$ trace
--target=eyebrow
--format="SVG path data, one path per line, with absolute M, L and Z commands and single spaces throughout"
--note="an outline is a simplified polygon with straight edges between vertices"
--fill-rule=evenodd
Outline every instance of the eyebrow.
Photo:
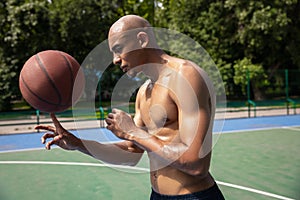
M 112 52 L 116 52 L 116 49 L 121 46 L 119 45 L 121 44 L 115 44 L 111 49 Z

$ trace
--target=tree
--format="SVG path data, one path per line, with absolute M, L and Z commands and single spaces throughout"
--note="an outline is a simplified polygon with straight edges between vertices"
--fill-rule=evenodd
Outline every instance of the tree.
M 73 56 L 81 63 L 87 54 L 100 42 L 106 39 L 109 27 L 119 16 L 116 10 L 117 6 L 116 0 L 109 1 L 103 0 L 83 0 L 79 1 L 65 0 L 54 0 L 50 1 L 40 0 L 8 0 L 5 2 L 0 1 L 0 17 L 1 21 L 0 40 L 0 95 L 0 111 L 9 110 L 11 105 L 10 103 L 12 99 L 18 99 L 21 97 L 18 86 L 18 79 L 21 68 L 27 59 L 38 52 L 49 49 L 56 49 L 67 52 Z
M 0 2 L 0 22 L 1 26 L 0 37 L 0 110 L 10 110 L 10 101 L 21 97 L 18 87 L 18 78 L 21 68 L 26 60 L 32 55 L 40 51 L 48 49 L 58 49 L 69 53 L 81 63 L 89 52 L 100 42 L 106 39 L 109 28 L 119 17 L 128 14 L 137 14 L 149 20 L 153 26 L 169 28 L 180 32 L 189 36 L 199 43 L 210 55 L 218 67 L 224 81 L 227 94 L 229 99 L 239 98 L 243 94 L 241 82 L 235 80 L 242 79 L 244 70 L 237 67 L 239 63 L 246 61 L 251 66 L 261 66 L 264 73 L 271 72 L 267 79 L 277 78 L 272 76 L 278 70 L 286 68 L 293 69 L 300 69 L 300 18 L 300 2 L 296 0 L 269 1 L 263 0 L 258 1 L 254 0 L 245 1 L 233 0 L 120 0 L 77 0 L 8 0 Z M 252 87 L 253 93 L 257 93 L 260 87 Z M 181 50 L 189 53 L 187 47 Z M 113 80 L 106 76 L 108 83 Z M 106 86 L 113 87 L 113 83 Z M 258 85 L 264 85 L 263 81 Z
M 225 2 L 224 8 L 234 13 L 237 20 L 237 25 L 236 40 L 242 45 L 244 56 L 252 59 L 256 63 L 261 63 L 266 68 L 272 68 L 285 67 L 293 65 L 295 66 L 300 64 L 296 61 L 297 59 L 290 50 L 292 45 L 295 41 L 299 41 L 299 28 L 297 33 L 294 26 L 299 25 L 299 2 L 296 0 L 270 1 L 243 1 L 229 0 Z M 299 52 L 298 48 L 297 52 Z
M 54 48 L 60 49 L 69 53 L 72 55 L 81 63 L 90 51 L 99 43 L 108 38 L 107 37 L 109 28 L 111 25 L 119 16 L 117 12 L 117 1 L 96 0 L 53 0 L 49 6 L 49 11 L 50 25 L 53 36 L 52 42 Z
M 18 75 L 25 61 L 35 52 L 43 49 L 47 47 L 47 42 L 45 39 L 48 32 L 49 22 L 47 16 L 48 11 L 47 6 L 47 2 L 42 0 L 21 1 L 13 0 L 8 0 L 5 2 L 0 2 L 0 21 L 1 25 L 0 36 L 0 90 L 0 110 L 9 110 L 11 107 L 10 101 L 16 97 L 20 96 L 18 88 Z
M 119 1 L 118 7 L 118 11 L 121 17 L 122 16 L 130 14 L 135 14 L 145 18 L 146 19 L 154 26 L 155 24 L 155 20 L 154 22 L 155 16 L 155 0 L 121 0 L 123 1 Z
M 300 47 L 294 44 L 299 43 L 299 18 L 300 20 L 299 11 L 300 6 L 298 0 L 268 1 L 260 1 L 252 0 L 248 1 L 230 0 L 212 0 L 208 1 L 200 0 L 162 0 L 163 5 L 160 11 L 160 16 L 167 16 L 168 22 L 163 24 L 168 27 L 179 31 L 188 35 L 200 43 L 209 53 L 221 71 L 225 82 L 229 97 L 239 96 L 237 91 L 240 87 L 234 80 L 239 79 L 240 73 L 235 73 L 238 68 L 233 66 L 240 61 L 247 59 L 251 64 L 258 66 L 262 66 L 264 71 L 271 70 L 276 70 L 282 68 L 299 68 L 299 53 Z M 254 93 L 259 92 L 259 88 L 254 88 Z
M 253 92 L 256 100 L 258 100 L 264 97 L 263 87 L 258 87 L 258 85 L 267 87 L 269 79 L 270 81 L 277 70 L 288 68 L 296 68 L 300 69 L 299 56 L 295 56 L 295 52 L 299 52 L 299 47 L 295 48 L 295 42 L 299 42 L 299 6 L 299 2 L 296 0 L 272 1 L 243 1 L 229 0 L 225 2 L 224 7 L 235 15 L 237 22 L 237 27 L 235 37 L 237 42 L 241 46 L 243 51 L 238 60 L 231 61 L 239 64 L 239 60 L 243 60 L 248 59 L 249 64 L 248 71 L 254 70 L 253 66 L 256 66 L 256 69 L 260 69 L 261 76 L 265 76 L 264 79 L 256 79 L 252 77 Z M 242 78 L 240 73 L 235 73 L 235 81 Z M 235 66 L 235 71 L 242 71 L 237 67 Z M 264 74 L 268 71 L 269 75 Z
M 250 59 L 246 58 L 244 58 L 244 59 L 236 61 L 234 65 L 234 70 L 235 74 L 234 79 L 234 83 L 241 86 L 243 94 L 244 95 L 246 96 L 247 94 L 246 88 L 249 81 L 256 92 L 254 93 L 254 97 L 256 100 L 260 100 L 264 98 L 263 90 L 261 90 L 270 84 L 268 80 L 267 76 L 262 66 L 263 65 L 256 64 L 252 64 Z

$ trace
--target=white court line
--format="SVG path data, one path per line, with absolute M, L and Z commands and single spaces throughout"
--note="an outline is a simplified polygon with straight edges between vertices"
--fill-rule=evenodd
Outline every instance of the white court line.
M 299 126 L 294 126 L 296 127 L 290 126 L 292 127 L 286 126 L 284 126 L 281 128 L 295 131 L 300 131 L 300 130 Z M 297 127 L 298 127 L 298 128 L 297 129 Z
M 219 134 L 236 133 L 245 132 L 260 131 L 276 129 L 286 129 L 297 130 L 299 131 L 300 129 L 295 127 L 299 127 L 299 125 L 294 125 L 290 126 L 274 126 L 258 128 L 244 129 L 233 130 L 225 131 L 216 132 L 213 134 Z
M 234 188 L 247 191 L 259 194 L 266 196 L 272 197 L 277 199 L 284 200 L 296 200 L 294 199 L 293 199 L 279 195 L 263 191 L 247 187 L 233 184 L 219 181 L 215 181 L 217 182 L 217 184 L 225 186 Z
M 149 169 L 146 168 L 134 167 L 122 165 L 103 164 L 97 163 L 90 163 L 72 162 L 65 162 L 47 161 L 0 161 L 0 164 L 23 164 L 42 165 L 58 165 L 77 166 L 90 166 L 105 167 L 109 167 L 122 169 L 126 169 L 137 170 L 142 171 L 149 172 Z
M 6 150 L 1 151 L 0 149 L 0 154 L 3 153 L 11 153 L 20 152 L 33 151 L 46 149 L 43 147 L 39 147 L 41 148 L 32 148 L 20 149 Z M 54 148 L 58 148 L 56 146 L 54 147 L 50 147 L 53 149 Z
M 45 165 L 59 165 L 78 166 L 88 166 L 107 167 L 111 167 L 123 169 L 139 170 L 140 171 L 149 172 L 149 169 L 145 168 L 119 165 L 104 164 L 96 163 L 90 163 L 70 162 L 63 162 L 43 161 L 0 161 L 0 164 L 26 164 Z M 217 181 L 216 180 L 217 184 L 242 190 L 248 191 L 254 193 L 260 194 L 262 195 L 271 197 L 282 200 L 296 200 L 294 199 L 275 194 L 255 189 L 243 186 L 233 184 L 219 181 Z

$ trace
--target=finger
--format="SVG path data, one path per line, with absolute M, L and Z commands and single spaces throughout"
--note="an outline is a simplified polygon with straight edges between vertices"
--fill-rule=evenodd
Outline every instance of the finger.
M 50 150 L 52 145 L 55 144 L 54 139 L 46 143 L 45 148 L 48 150 Z
M 107 118 L 105 120 L 108 125 L 111 125 L 113 123 L 113 119 Z
M 46 125 L 39 125 L 35 126 L 36 131 L 38 129 L 40 129 L 45 130 L 53 132 L 55 132 L 55 127 Z
M 121 110 L 114 108 L 112 109 L 112 113 L 116 114 L 117 113 Z
M 51 133 L 46 133 L 41 137 L 41 141 L 43 145 L 47 139 L 50 138 L 54 138 L 55 136 L 55 134 Z
M 62 127 L 62 126 L 58 120 L 57 119 L 54 113 L 51 113 L 50 115 L 55 127 L 57 128 L 55 129 L 61 129 Z
M 114 118 L 114 114 L 113 113 L 109 113 L 108 116 L 108 118 L 112 118 L 113 119 Z
M 45 148 L 48 150 L 50 150 L 52 145 L 56 144 L 57 145 L 58 144 L 60 139 L 61 139 L 61 136 L 57 135 L 59 136 L 56 136 L 53 138 L 54 139 L 46 143 Z
M 113 130 L 113 126 L 111 125 L 107 125 L 106 128 L 111 131 Z

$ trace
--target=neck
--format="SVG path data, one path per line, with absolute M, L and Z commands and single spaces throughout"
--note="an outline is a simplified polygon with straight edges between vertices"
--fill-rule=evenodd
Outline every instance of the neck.
M 148 49 L 147 51 L 146 62 L 145 66 L 143 70 L 144 74 L 151 79 L 152 82 L 156 82 L 160 76 L 162 72 L 166 67 L 165 65 L 168 61 L 167 57 L 168 55 L 163 51 L 159 49 Z

